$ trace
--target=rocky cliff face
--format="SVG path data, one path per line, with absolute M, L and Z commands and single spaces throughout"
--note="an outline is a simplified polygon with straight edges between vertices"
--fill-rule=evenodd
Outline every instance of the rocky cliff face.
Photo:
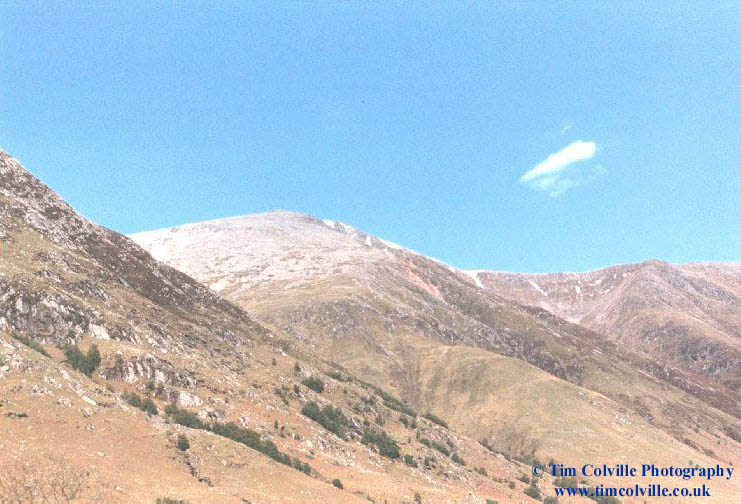
M 47 343 L 74 343 L 84 335 L 106 340 L 113 339 L 138 343 L 148 341 L 156 344 L 193 345 L 209 342 L 215 350 L 221 345 L 266 335 L 266 331 L 245 313 L 184 274 L 157 261 L 126 237 L 96 225 L 79 215 L 55 193 L 28 173 L 16 160 L 0 151 L 0 196 L 2 215 L 2 240 L 4 244 L 0 328 L 28 332 Z M 175 330 L 169 319 L 176 319 L 181 322 Z

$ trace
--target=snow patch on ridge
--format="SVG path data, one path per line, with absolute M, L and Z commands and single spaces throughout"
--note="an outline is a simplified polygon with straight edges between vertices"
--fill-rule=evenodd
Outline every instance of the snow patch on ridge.
M 478 277 L 479 276 L 477 275 L 485 270 L 459 270 L 463 273 L 473 279 L 477 287 L 481 288 L 485 288 L 484 287 L 482 283 Z
M 402 250 L 405 248 L 393 242 L 378 238 L 383 244 L 392 249 L 398 250 Z
M 538 284 L 534 282 L 529 280 L 529 284 L 536 290 L 542 294 L 547 297 L 548 295 Z

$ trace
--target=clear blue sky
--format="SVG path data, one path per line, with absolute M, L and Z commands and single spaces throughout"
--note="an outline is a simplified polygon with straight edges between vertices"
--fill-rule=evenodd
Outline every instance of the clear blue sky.
M 582 270 L 656 257 L 675 262 L 741 259 L 741 3 L 588 2 L 553 5 L 549 2 L 461 3 L 328 1 L 324 2 L 163 2 L 70 2 L 3 0 L 0 12 L 0 144 L 90 219 L 125 233 L 278 208 L 295 210 L 342 221 L 460 267 L 528 271 Z

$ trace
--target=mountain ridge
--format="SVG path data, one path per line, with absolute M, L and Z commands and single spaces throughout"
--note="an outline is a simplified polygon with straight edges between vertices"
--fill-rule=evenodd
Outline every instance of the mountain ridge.
M 521 360 L 555 377 L 580 387 L 583 393 L 596 392 L 619 408 L 639 416 L 678 439 L 688 439 L 691 434 L 672 427 L 677 418 L 698 418 L 708 406 L 701 398 L 736 415 L 740 414 L 738 397 L 712 391 L 708 380 L 638 356 L 596 332 L 563 319 L 543 309 L 507 299 L 504 293 L 477 287 L 475 278 L 442 262 L 400 249 L 376 249 L 366 244 L 366 237 L 350 225 L 323 225 L 321 219 L 310 218 L 306 227 L 283 221 L 276 213 L 240 216 L 231 227 L 191 225 L 187 234 L 178 229 L 133 235 L 134 239 L 161 259 L 185 271 L 248 310 L 271 329 L 304 342 L 373 383 L 384 383 L 415 406 L 459 422 L 469 435 L 505 444 L 503 427 L 492 427 L 491 418 L 506 426 L 516 419 L 494 405 L 495 397 L 507 397 L 515 384 L 493 381 L 484 365 L 471 375 L 458 375 L 457 367 L 471 364 L 469 351 L 445 351 L 450 345 Z M 264 264 L 287 263 L 283 270 L 262 275 Z M 449 356 L 448 369 L 433 363 L 435 352 Z M 567 400 L 569 387 L 557 382 L 553 394 Z M 480 407 L 481 415 L 460 415 L 462 405 Z M 537 422 L 531 426 L 533 432 L 547 432 L 541 440 L 556 434 Z M 490 389 L 474 386 L 477 382 L 498 383 Z M 579 445 L 579 439 L 567 437 L 566 444 Z M 557 406 L 551 406 L 553 412 L 569 415 Z M 675 386 L 691 394 L 694 399 L 676 391 Z M 458 389 L 460 379 L 470 386 Z M 663 407 L 645 407 L 653 402 Z M 476 389 L 476 400 L 469 395 Z
M 372 387 L 314 352 L 306 345 L 271 332 L 242 309 L 220 297 L 188 275 L 157 261 L 127 238 L 86 220 L 10 156 L 0 153 L 0 209 L 2 213 L 0 293 L 1 462 L 0 483 L 3 499 L 30 503 L 59 485 L 79 498 L 97 502 L 151 502 L 159 498 L 205 502 L 353 502 L 413 500 L 416 493 L 428 500 L 528 502 L 517 479 L 521 463 L 495 457 L 476 441 L 419 416 L 410 430 L 406 406 L 380 389 Z M 415 431 L 429 442 L 451 443 L 471 466 L 461 464 L 413 438 Z

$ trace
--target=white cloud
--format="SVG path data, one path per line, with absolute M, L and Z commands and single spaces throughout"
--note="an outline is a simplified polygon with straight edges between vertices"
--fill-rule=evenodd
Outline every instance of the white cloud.
M 597 147 L 595 142 L 578 140 L 550 155 L 521 176 L 520 182 L 536 190 L 547 192 L 553 197 L 559 196 L 571 188 L 590 182 L 599 173 L 604 172 L 601 167 L 593 168 L 589 171 L 579 170 L 574 166 L 578 162 L 588 160 L 594 157 Z

